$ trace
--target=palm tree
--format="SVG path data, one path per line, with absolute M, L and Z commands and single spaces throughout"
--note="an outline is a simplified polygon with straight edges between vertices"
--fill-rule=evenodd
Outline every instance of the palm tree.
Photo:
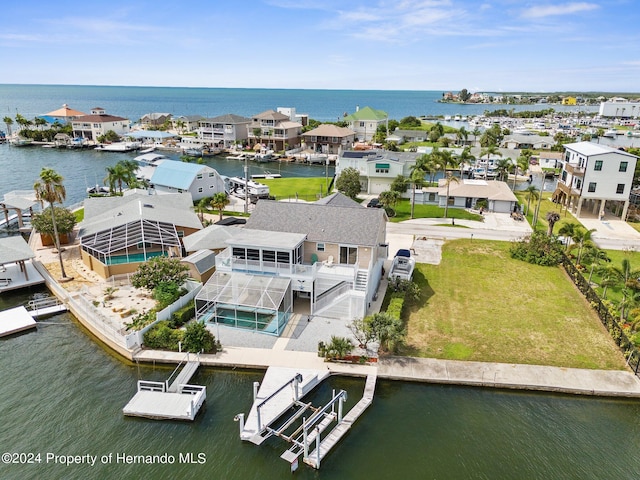
M 530 208 L 530 203 L 532 199 L 537 200 L 539 197 L 539 191 L 536 186 L 532 185 L 529 185 L 525 191 L 525 197 L 527 200 L 527 209 L 525 213 L 525 217 L 529 212 Z
M 571 242 L 575 234 L 576 229 L 580 228 L 579 224 L 572 222 L 568 223 L 565 223 L 560 229 L 558 233 L 559 235 L 563 236 L 567 239 L 566 244 L 566 250 L 568 250 Z
M 416 162 L 411 168 L 410 180 L 412 184 L 411 205 L 410 218 L 413 219 L 414 217 L 415 193 L 416 188 L 421 188 L 424 184 L 424 179 L 426 172 L 421 168 L 423 167 Z
M 13 124 L 14 123 L 12 118 L 8 116 L 5 116 L 3 119 L 4 123 L 6 124 L 8 136 L 11 137 L 12 133 L 12 128 L 11 128 Z
M 510 158 L 506 158 L 508 159 L 500 159 L 496 164 L 496 169 L 499 175 L 499 177 L 501 181 L 505 181 L 505 178 L 508 174 L 508 172 L 511 168 L 513 164 Z
M 621 301 L 622 308 L 621 311 L 621 319 L 623 319 L 624 311 L 627 297 L 634 291 L 638 290 L 638 279 L 640 276 L 640 270 L 633 270 L 628 259 L 624 258 L 621 263 L 621 267 L 617 267 L 609 265 L 604 268 L 603 277 L 603 281 L 606 277 L 607 283 L 611 286 L 621 286 L 623 297 Z
M 471 165 L 475 160 L 475 156 L 472 155 L 470 147 L 466 146 L 463 150 L 458 157 L 458 160 L 461 170 L 464 165 L 468 165 L 471 166 Z
M 129 173 L 126 167 L 119 161 L 116 165 L 109 167 L 105 167 L 108 174 L 103 180 L 109 184 L 109 188 L 112 193 L 115 191 L 115 186 L 118 186 L 119 193 L 122 193 L 123 189 L 123 184 L 127 182 L 128 179 L 130 179 Z
M 224 208 L 229 205 L 230 201 L 226 193 L 224 192 L 219 192 L 214 194 L 212 198 L 210 203 L 213 208 L 219 210 L 219 219 L 222 220 L 223 212 Z
M 47 125 L 48 122 L 43 118 L 39 117 L 37 117 L 34 119 L 34 123 L 36 127 L 38 127 L 39 130 L 41 130 L 43 126 Z
M 445 180 L 446 190 L 446 197 L 444 214 L 444 218 L 447 218 L 448 212 L 448 205 L 449 197 L 450 185 L 452 182 L 456 183 L 460 182 L 459 181 L 458 177 L 453 176 L 451 173 L 447 173 L 446 176 Z
M 179 131 L 179 133 L 183 133 L 184 132 L 185 122 L 182 120 L 180 119 L 175 122 L 176 127 Z
M 588 245 L 590 246 L 594 244 L 591 239 L 593 233 L 596 229 L 587 230 L 581 227 L 575 229 L 572 239 L 574 242 L 574 246 L 578 246 L 578 256 L 575 264 L 580 264 L 584 247 Z
M 39 180 L 35 182 L 33 187 L 35 191 L 36 197 L 40 202 L 47 201 L 49 204 L 52 216 L 52 223 L 54 234 L 54 241 L 58 254 L 62 280 L 67 278 L 63 263 L 59 237 L 54 212 L 54 203 L 62 203 L 66 198 L 66 190 L 62 182 L 64 178 L 54 170 L 49 168 L 43 167 L 40 173 Z
M 468 137 L 469 133 L 464 127 L 461 127 L 456 133 L 456 138 L 459 144 L 461 144 L 465 143 Z
M 204 223 L 204 215 L 208 210 L 208 205 L 210 204 L 210 200 L 207 198 L 202 198 L 195 206 L 195 210 L 198 215 L 201 222 L 202 223 Z
M 547 235 L 551 237 L 553 233 L 553 229 L 556 223 L 556 222 L 560 220 L 560 215 L 556 212 L 551 211 L 546 214 L 546 219 L 548 223 L 548 228 Z
M 513 186 L 512 190 L 515 190 L 517 176 L 519 171 L 523 174 L 526 172 L 529 166 L 529 159 L 525 156 L 521 154 L 516 160 L 514 167 L 514 177 Z
M 481 134 L 482 133 L 478 127 L 475 127 L 471 133 L 474 137 L 474 143 L 477 142 L 477 139 Z

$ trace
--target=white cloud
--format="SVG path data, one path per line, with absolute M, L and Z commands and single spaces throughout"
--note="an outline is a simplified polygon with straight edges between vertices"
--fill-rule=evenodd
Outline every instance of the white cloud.
M 552 16 L 559 16 L 598 9 L 599 5 L 593 3 L 581 2 L 575 2 L 573 3 L 555 5 L 540 5 L 529 8 L 523 11 L 521 16 L 525 18 L 542 18 Z

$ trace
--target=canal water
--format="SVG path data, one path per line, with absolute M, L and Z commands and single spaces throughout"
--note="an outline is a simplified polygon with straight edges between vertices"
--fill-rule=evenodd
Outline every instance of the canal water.
M 261 446 L 240 442 L 235 415 L 250 410 L 253 382 L 262 380 L 262 371 L 207 369 L 199 371 L 192 382 L 207 386 L 207 402 L 194 423 L 156 421 L 123 417 L 122 409 L 135 392 L 137 379 L 164 380 L 173 367 L 128 364 L 96 343 L 67 313 L 39 322 L 38 330 L 0 340 L 2 383 L 0 390 L 0 453 L 33 454 L 31 464 L 0 464 L 0 479 L 173 478 L 206 479 L 257 479 L 290 478 L 290 465 L 279 458 L 286 447 L 283 441 L 270 440 Z M 486 389 L 379 381 L 373 403 L 346 437 L 325 460 L 319 473 L 303 464 L 293 478 L 356 479 L 635 479 L 640 469 L 640 401 L 501 391 Z M 327 401 L 333 387 L 348 390 L 348 409 L 361 397 L 364 379 L 333 377 L 315 392 L 314 405 Z M 25 302 L 40 289 L 0 299 L 0 310 Z M 96 464 L 63 465 L 56 456 L 97 456 Z M 155 456 L 153 464 L 133 463 L 126 456 Z

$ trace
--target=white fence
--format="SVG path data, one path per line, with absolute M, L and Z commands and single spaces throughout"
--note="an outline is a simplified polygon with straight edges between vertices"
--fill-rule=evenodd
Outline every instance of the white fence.
M 183 307 L 197 295 L 202 288 L 202 283 L 187 280 L 183 286 L 188 290 L 187 294 L 181 297 L 175 302 L 156 314 L 156 320 L 137 331 L 132 332 L 127 335 L 127 348 L 133 348 L 142 346 L 144 339 L 144 334 L 160 321 L 170 319 L 173 313 Z
M 85 294 L 79 292 L 69 296 L 69 302 L 82 316 L 83 321 L 90 324 L 104 335 L 115 343 L 131 351 L 135 345 L 132 346 L 128 340 L 129 335 L 126 334 L 126 330 L 120 325 L 116 325 L 113 319 L 100 312 L 93 304 Z

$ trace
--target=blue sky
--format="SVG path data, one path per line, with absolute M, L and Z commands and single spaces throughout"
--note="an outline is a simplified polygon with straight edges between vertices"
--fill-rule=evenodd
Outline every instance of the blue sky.
M 505 91 L 583 91 L 640 92 L 640 3 L 636 0 L 539 1 L 489 0 L 322 0 L 132 1 L 25 1 L 4 3 L 0 20 L 1 83 L 39 83 L 54 84 L 357 89 Z

